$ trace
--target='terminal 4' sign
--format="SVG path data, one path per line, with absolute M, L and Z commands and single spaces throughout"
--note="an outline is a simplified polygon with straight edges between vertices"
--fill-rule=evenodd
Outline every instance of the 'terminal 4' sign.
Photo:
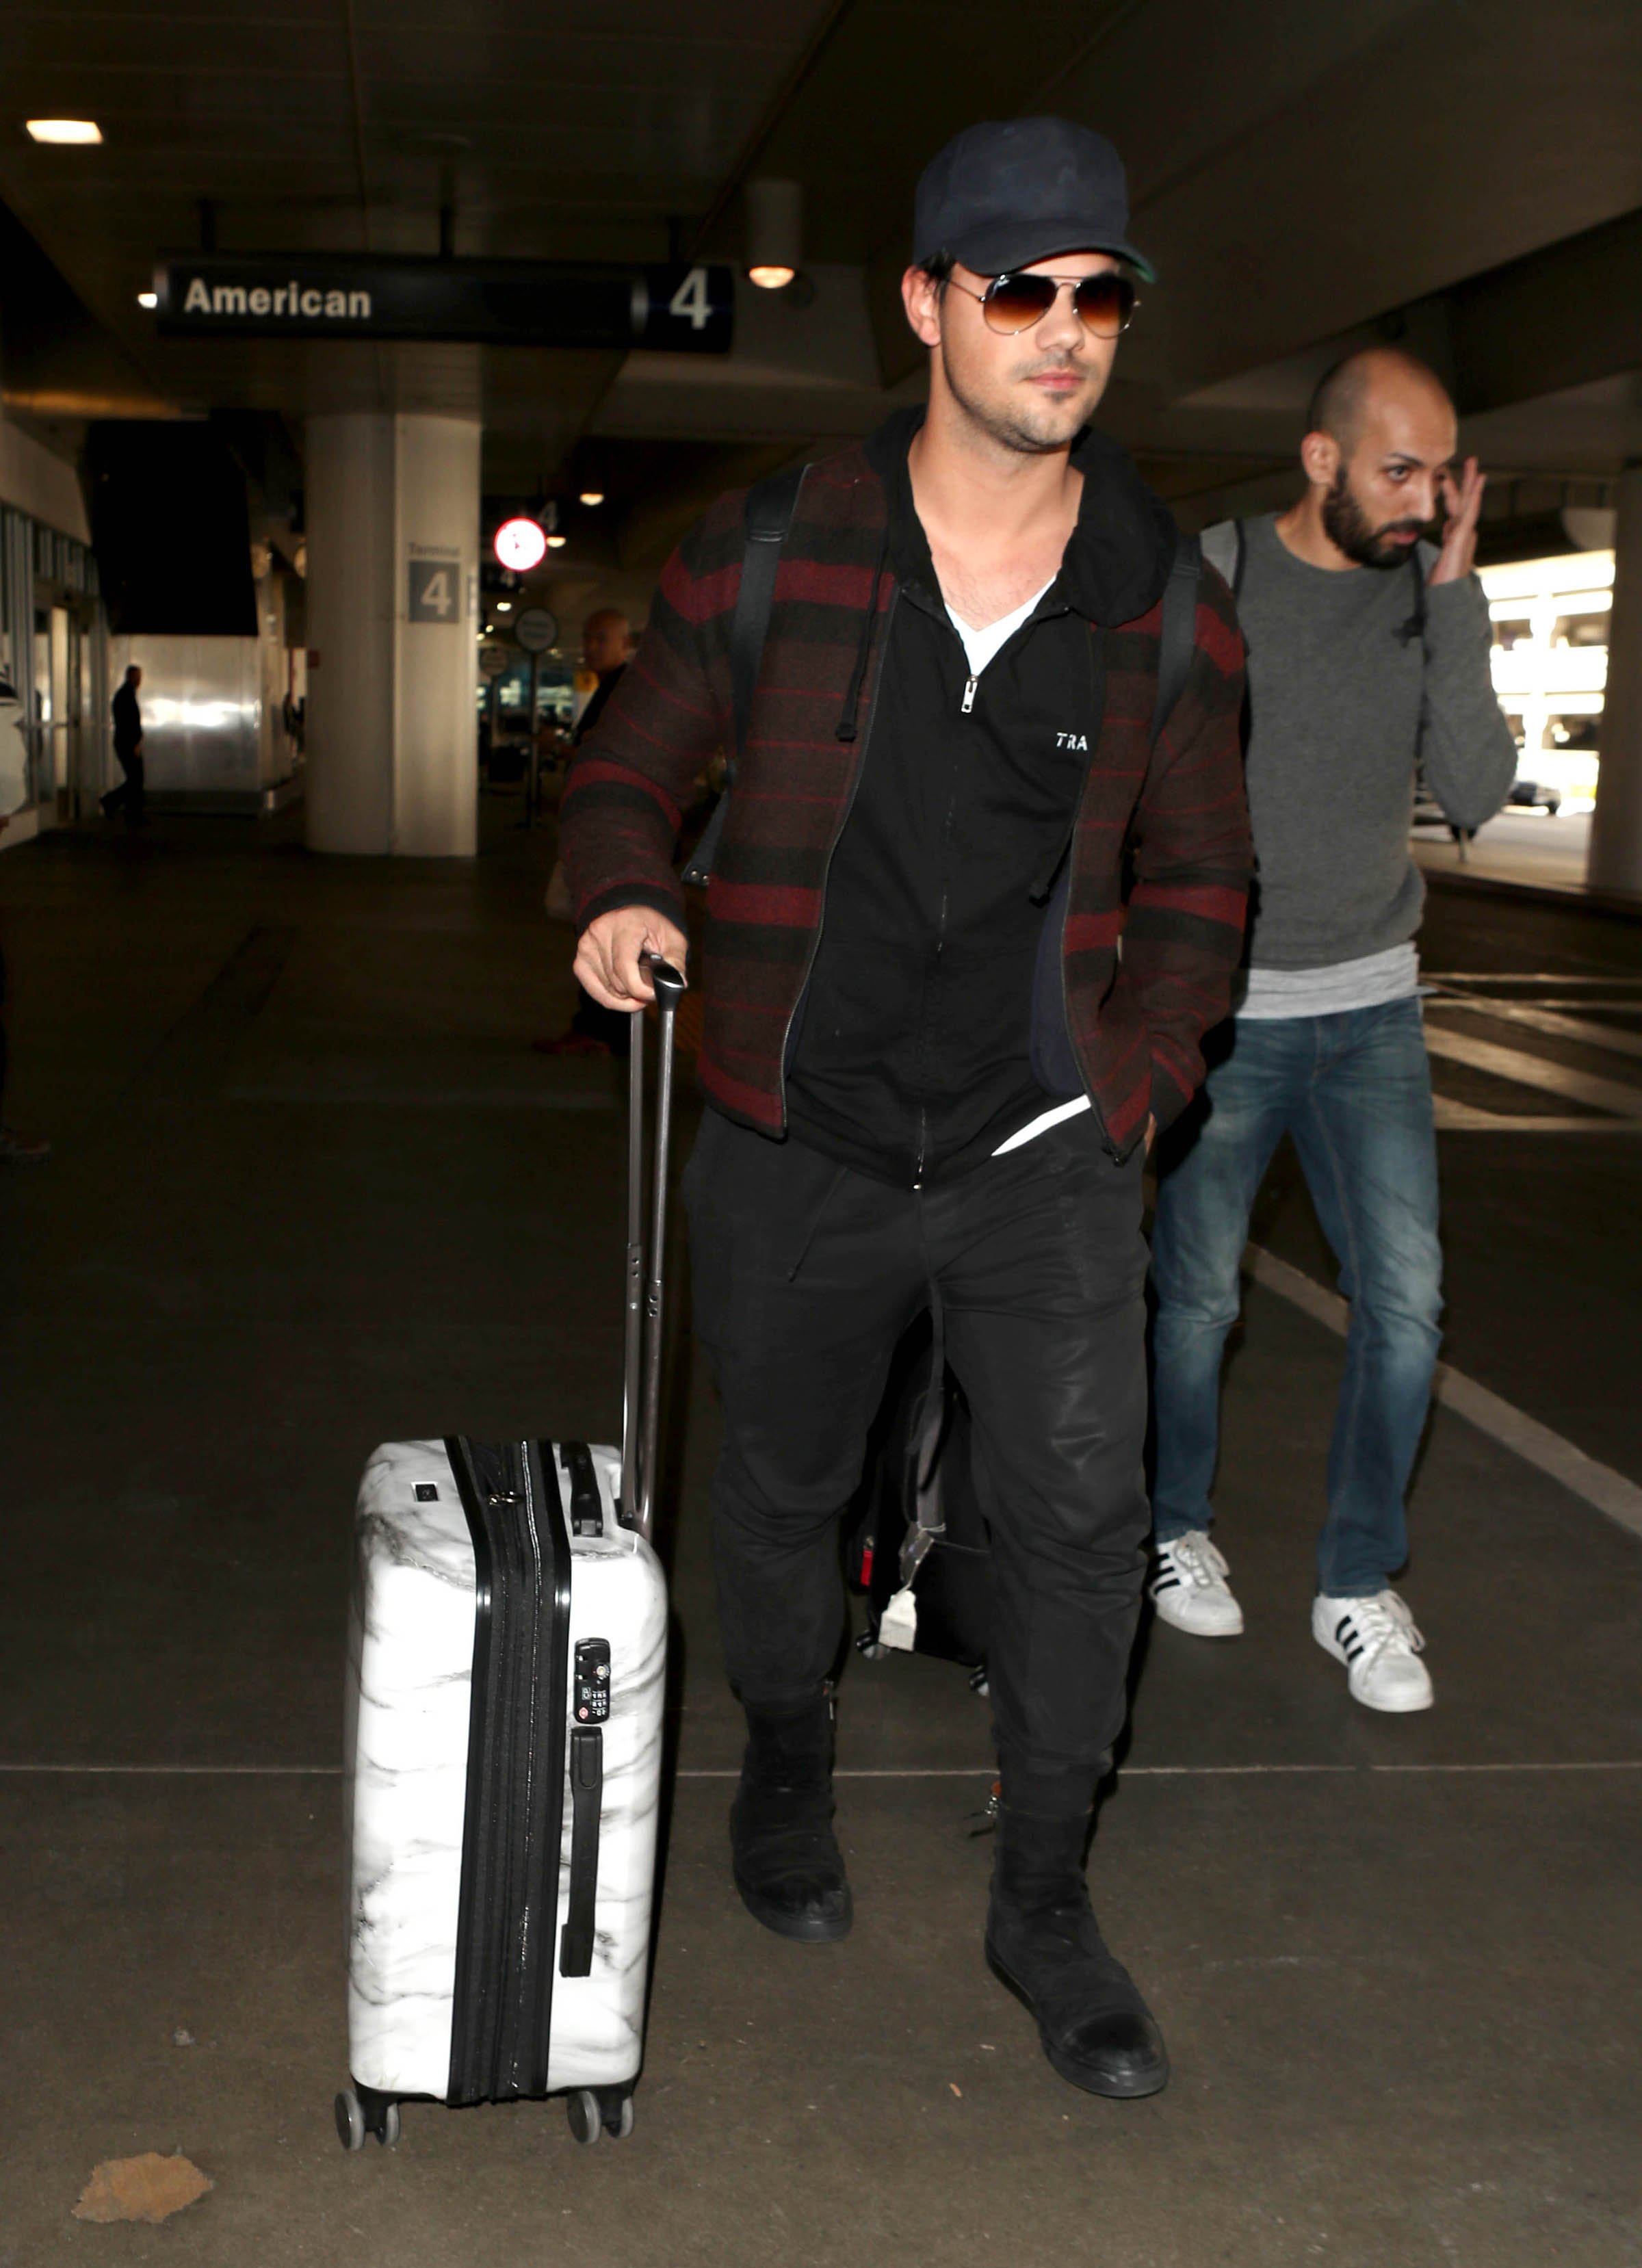
M 449 340 L 486 343 L 728 352 L 733 328 L 733 277 L 728 265 L 707 264 L 623 268 L 606 264 L 326 254 L 200 254 L 164 256 L 156 269 L 158 328 L 166 336 Z

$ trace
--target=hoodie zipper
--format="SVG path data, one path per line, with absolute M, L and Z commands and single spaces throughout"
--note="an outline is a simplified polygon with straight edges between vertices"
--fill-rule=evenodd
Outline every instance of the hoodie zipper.
M 938 961 L 944 953 L 946 924 L 950 900 L 950 843 L 956 801 L 956 776 L 954 768 L 941 838 L 942 885 L 935 945 L 935 956 Z M 927 1104 L 922 1097 L 919 1104 L 917 1148 L 911 1186 L 915 1191 L 923 1188 L 928 1139 Z M 970 677 L 964 703 L 966 714 L 976 680 Z M 924 1085 L 924 1066 L 920 1063 L 920 1086 Z
M 938 961 L 944 951 L 946 923 L 950 896 L 948 861 L 952 828 L 956 799 L 955 768 L 943 829 L 941 847 L 943 881 L 935 947 Z M 914 1191 L 922 1189 L 927 1153 L 928 1130 L 926 1102 L 919 1101 L 917 1145 L 911 1186 Z M 981 672 L 972 672 L 966 678 L 960 703 L 960 715 L 972 715 Z
M 923 1189 L 927 1152 L 928 1130 L 926 1105 L 920 1101 L 919 1112 L 917 1152 L 915 1160 L 912 1189 L 916 1191 Z M 973 713 L 981 673 L 974 672 L 966 677 L 960 703 L 960 714 L 967 717 Z M 1108 1137 L 1098 1103 L 1090 1089 L 1085 1078 L 1085 1088 L 1103 1146 L 1116 1160 L 1119 1154 Z M 944 951 L 946 918 L 949 899 L 949 887 L 943 886 L 935 951 L 938 959 Z M 1065 996 L 1064 953 L 1064 932 L 1065 919 L 1064 916 L 1061 938 L 1060 968 L 1063 1018 L 1067 1018 L 1068 1037 L 1071 1030 Z M 944 871 L 955 804 L 955 782 L 949 799 L 942 843 Z M 1042 619 L 1035 611 L 1026 623 L 1018 626 L 1017 630 L 991 659 L 995 662 L 1023 630 L 1032 627 Z M 1078 814 L 1074 817 L 1072 832 L 1064 855 L 1069 859 L 1075 850 L 1077 819 L 1081 814 L 1081 796 Z M 1082 1076 L 1082 1066 L 1074 1044 L 1072 1051 Z M 1070 612 L 1069 608 L 1063 607 L 1055 610 L 1057 614 Z M 1088 776 L 1086 772 L 1085 794 L 1087 791 Z M 1071 909 L 1069 890 L 1067 912 Z
M 826 889 L 836 850 L 852 812 L 865 770 L 894 618 L 902 596 L 898 585 L 892 588 L 891 600 L 878 638 L 879 663 L 865 725 L 858 743 L 856 765 L 846 799 L 826 852 L 821 881 L 821 909 L 804 965 L 793 1005 L 783 1027 L 778 1060 L 778 1088 L 783 1130 L 788 1124 L 786 1079 L 787 1057 L 792 1025 L 806 992 L 821 939 L 826 914 Z

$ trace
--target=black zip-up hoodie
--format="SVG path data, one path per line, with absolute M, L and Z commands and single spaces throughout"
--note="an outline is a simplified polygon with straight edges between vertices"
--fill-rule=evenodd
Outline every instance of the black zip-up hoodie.
M 1071 456 L 1085 482 L 1079 518 L 1055 580 L 1030 615 L 973 682 L 962 643 L 947 613 L 911 495 L 907 450 L 924 415 L 920 409 L 893 416 L 865 446 L 891 496 L 887 566 L 895 582 L 883 667 L 865 733 L 858 788 L 828 867 L 819 945 L 789 1046 L 788 1123 L 793 1138 L 872 1177 L 913 1186 L 970 1170 L 1044 1108 L 1082 1092 L 1065 1027 L 1058 953 L 1043 957 L 1051 982 L 1034 987 L 1049 887 L 1069 843 L 1083 782 L 1098 740 L 1102 703 L 1101 628 L 1138 619 L 1158 601 L 1175 546 L 1173 519 L 1114 441 L 1088 431 Z

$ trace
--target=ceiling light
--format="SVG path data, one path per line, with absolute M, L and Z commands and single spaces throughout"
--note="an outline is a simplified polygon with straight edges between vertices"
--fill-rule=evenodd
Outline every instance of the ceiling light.
M 512 601 L 505 600 L 498 600 L 494 602 L 496 611 L 499 613 L 512 610 Z
M 554 549 L 563 548 L 568 540 L 563 534 L 556 533 L 547 536 L 546 541 L 548 547 Z
M 151 310 L 158 308 L 158 296 L 155 291 L 146 291 L 136 295 L 137 304 L 145 309 Z
M 517 516 L 504 522 L 497 529 L 494 540 L 495 556 L 504 567 L 526 573 L 540 563 L 549 540 L 537 519 L 528 516 Z
M 795 180 L 759 178 L 747 182 L 745 195 L 747 275 L 755 286 L 767 290 L 783 290 L 793 281 L 801 259 L 802 186 Z
M 92 121 L 60 118 L 26 121 L 26 130 L 33 140 L 42 144 L 85 145 L 100 144 L 103 138 L 99 127 Z
M 582 505 L 591 508 L 600 506 L 605 500 L 604 491 L 588 490 L 580 493 L 578 500 Z

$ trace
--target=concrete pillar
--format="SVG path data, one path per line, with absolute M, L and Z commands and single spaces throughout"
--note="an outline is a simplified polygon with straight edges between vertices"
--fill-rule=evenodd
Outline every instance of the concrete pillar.
M 1600 773 L 1586 877 L 1590 887 L 1642 896 L 1642 465 L 1631 464 L 1617 482 L 1615 579 L 1609 634 L 1608 676 L 1600 744 Z
M 473 856 L 476 846 L 477 790 L 476 661 L 481 423 L 475 412 L 396 406 L 323 408 L 306 418 L 306 637 L 308 649 L 306 841 L 316 850 L 409 856 Z

